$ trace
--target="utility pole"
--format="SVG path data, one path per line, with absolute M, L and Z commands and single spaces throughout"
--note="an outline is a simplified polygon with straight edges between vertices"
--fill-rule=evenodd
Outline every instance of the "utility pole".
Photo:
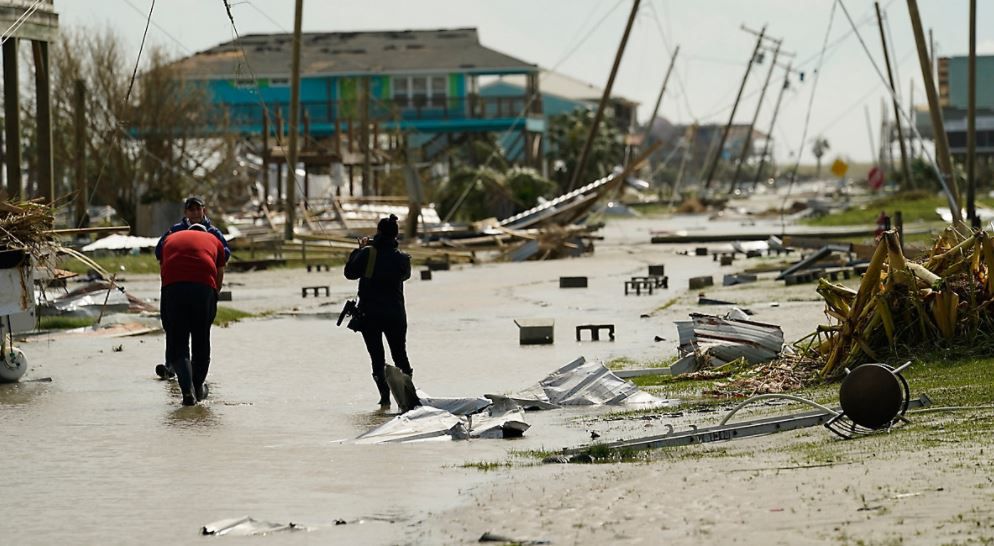
M 769 151 L 770 141 L 773 134 L 776 121 L 784 93 L 789 87 L 789 77 L 792 67 L 789 62 L 785 70 L 784 81 L 777 98 L 770 123 L 770 127 L 764 142 L 764 147 L 760 159 L 760 163 L 755 175 L 753 182 L 753 188 L 757 185 L 762 175 L 766 162 L 767 155 Z
M 667 88 L 669 79 L 674 68 L 676 59 L 681 47 L 677 44 L 671 57 L 670 63 L 663 80 L 662 86 L 658 95 L 650 118 L 646 127 L 645 133 L 643 137 L 643 146 L 646 146 L 651 138 L 651 131 L 655 120 L 658 114 L 662 99 Z
M 298 137 L 300 81 L 300 49 L 303 0 L 295 0 L 295 6 L 294 27 L 292 45 L 291 86 L 291 96 L 289 128 L 289 151 L 287 155 L 288 168 L 287 189 L 286 221 L 284 238 L 291 241 L 294 237 L 294 230 L 296 218 L 296 174 L 295 169 L 298 156 Z
M 85 83 L 81 78 L 74 81 L 74 175 L 75 197 L 75 224 L 77 228 L 86 227 L 88 223 L 87 207 L 88 201 L 88 191 L 85 173 L 86 142 L 85 137 L 85 98 L 86 92 Z
M 752 134 L 764 101 L 766 92 L 774 71 L 777 65 L 777 60 L 781 52 L 782 40 L 768 38 L 776 44 L 773 53 L 772 60 L 758 99 L 756 108 L 743 143 L 742 149 L 736 165 L 736 168 L 729 186 L 729 194 L 734 193 L 737 187 L 738 181 L 747 158 L 752 142 Z
M 939 103 L 928 54 L 925 43 L 923 30 L 916 0 L 907 0 L 908 7 L 915 39 L 928 102 L 934 137 L 935 147 L 940 174 L 944 178 L 948 193 L 954 226 L 962 223 L 962 214 L 960 206 L 961 200 L 957 182 L 953 175 L 952 165 L 947 136 L 945 132 Z
M 967 217 L 970 221 L 972 227 L 976 229 L 981 226 L 975 210 L 975 159 L 976 137 L 976 10 L 976 0 L 969 0 L 969 36 L 968 81 L 967 146 Z
M 729 117 L 729 120 L 721 134 L 718 144 L 714 152 L 705 180 L 705 189 L 710 189 L 717 165 L 721 157 L 723 148 L 734 119 L 742 94 L 750 73 L 763 42 L 765 34 L 766 26 L 764 25 L 758 36 L 756 44 L 749 61 Z
M 892 103 L 895 117 L 895 121 L 900 147 L 904 185 L 904 189 L 909 189 L 913 187 L 913 182 L 911 178 L 911 171 L 902 127 L 900 107 L 897 101 L 896 89 L 886 37 L 879 2 L 875 2 L 875 8 L 887 72 L 889 83 L 892 93 Z M 888 138 L 888 146 L 891 145 Z
M 568 191 L 573 191 L 583 174 L 589 153 L 603 117 L 603 113 L 611 94 L 616 74 L 620 64 L 641 0 L 634 0 L 632 8 L 620 43 L 614 61 L 610 74 L 589 132 L 576 167 L 572 176 Z
M 868 105 L 864 104 L 864 109 L 865 119 L 867 127 L 869 141 L 871 149 L 871 157 L 875 159 L 874 163 L 878 163 L 879 155 L 873 136 L 872 124 L 871 119 L 870 110 Z

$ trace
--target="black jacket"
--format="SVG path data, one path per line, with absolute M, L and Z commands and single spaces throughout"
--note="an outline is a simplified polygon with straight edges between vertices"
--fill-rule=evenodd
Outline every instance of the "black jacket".
M 359 279 L 359 308 L 372 319 L 406 319 L 403 283 L 411 277 L 411 259 L 409 255 L 399 250 L 395 240 L 382 241 L 375 238 L 370 246 L 352 251 L 344 269 L 345 278 L 352 280 Z M 370 254 L 370 247 L 376 247 L 376 255 L 371 278 L 366 278 L 365 275 Z

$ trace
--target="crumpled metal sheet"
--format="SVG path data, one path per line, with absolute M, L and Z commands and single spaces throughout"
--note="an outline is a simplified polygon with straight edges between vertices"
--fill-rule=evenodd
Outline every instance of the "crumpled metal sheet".
M 453 414 L 441 409 L 423 405 L 398 416 L 391 420 L 357 437 L 356 442 L 362 444 L 433 441 L 468 437 L 468 419 Z
M 599 362 L 587 362 L 583 356 L 548 375 L 535 386 L 507 396 L 526 409 L 550 409 L 562 406 L 617 405 L 647 407 L 663 407 L 674 404 L 674 400 L 661 399 L 638 389 L 635 385 L 620 378 Z
M 417 394 L 422 405 L 445 410 L 453 414 L 462 416 L 479 413 L 494 404 L 490 399 L 483 397 L 450 398 L 440 397 L 432 397 L 418 389 Z
M 279 532 L 300 531 L 308 531 L 307 527 L 292 523 L 276 523 L 256 520 L 247 516 L 225 519 L 210 523 L 204 526 L 201 531 L 202 535 L 217 536 L 261 536 Z
M 153 237 L 146 237 L 116 234 L 112 234 L 97 240 L 83 247 L 81 251 L 86 252 L 105 250 L 126 250 L 148 248 L 153 248 L 157 245 L 159 238 Z
M 751 364 L 766 362 L 775 358 L 782 352 L 784 345 L 784 335 L 782 329 L 776 325 L 743 320 L 744 313 L 734 309 L 724 317 L 700 314 L 691 314 L 691 320 L 677 322 L 680 355 L 696 354 L 699 367 L 717 366 L 743 357 Z

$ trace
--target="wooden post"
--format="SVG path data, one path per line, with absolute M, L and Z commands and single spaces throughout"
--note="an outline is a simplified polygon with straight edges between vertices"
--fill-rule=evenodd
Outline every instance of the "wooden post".
M 765 24 L 758 36 L 756 44 L 748 63 L 746 71 L 743 77 L 727 123 L 722 132 L 716 148 L 715 149 L 705 179 L 705 189 L 710 189 L 718 163 L 721 157 L 723 148 L 732 125 L 745 85 L 763 41 L 765 34 Z
M 364 196 L 369 196 L 373 193 L 372 182 L 371 158 L 370 155 L 369 100 L 371 91 L 370 86 L 370 79 L 368 75 L 361 78 L 360 112 L 360 150 L 363 154 L 362 177 L 362 190 Z
M 940 171 L 938 174 L 944 178 L 948 193 L 949 203 L 954 225 L 962 224 L 962 215 L 960 207 L 961 200 L 957 182 L 953 174 L 951 157 L 949 153 L 948 139 L 944 129 L 941 110 L 931 68 L 916 0 L 907 0 L 908 7 L 914 34 L 932 122 L 937 159 Z
M 80 229 L 89 225 L 88 219 L 87 208 L 89 198 L 85 170 L 86 148 L 85 130 L 86 126 L 85 99 L 86 93 L 85 82 L 81 79 L 77 79 L 74 83 L 74 178 L 75 200 L 75 226 Z
M 884 30 L 883 21 L 880 9 L 879 2 L 875 2 L 875 8 L 887 72 L 889 83 L 892 93 L 892 103 L 900 148 L 904 185 L 904 189 L 910 189 L 914 186 L 911 177 L 911 171 L 902 127 L 900 107 L 896 99 L 896 86 L 893 74 L 886 37 Z M 886 145 L 890 146 L 889 137 Z
M 603 117 L 603 113 L 611 94 L 616 74 L 620 64 L 641 0 L 634 0 L 632 8 L 618 49 L 612 67 L 610 74 L 589 132 L 575 170 L 572 175 L 568 191 L 573 190 L 583 175 L 586 162 L 600 123 Z
M 19 104 L 18 38 L 10 37 L 2 46 L 3 73 L 4 113 L 6 149 L 5 153 L 8 197 L 12 200 L 18 200 L 21 196 L 21 154 Z
M 54 164 L 52 150 L 51 104 L 49 48 L 47 42 L 34 40 L 32 44 L 32 50 L 35 67 L 35 83 L 37 143 L 37 179 L 38 187 L 45 203 L 53 205 L 57 197 L 54 181 Z
M 748 153 L 752 143 L 752 135 L 770 82 L 779 56 L 782 41 L 778 40 L 775 47 L 769 69 L 757 101 L 757 105 L 746 135 L 743 144 L 729 188 L 729 194 L 734 193 L 737 187 L 739 176 L 741 175 L 742 169 L 747 159 Z
M 269 207 L 269 197 L 270 199 L 269 180 L 270 152 L 269 136 L 270 130 L 268 110 L 263 110 L 262 126 L 263 130 L 262 140 L 263 144 L 262 159 L 263 201 Z
M 298 156 L 298 137 L 300 85 L 300 49 L 303 0 L 296 0 L 295 4 L 294 27 L 292 46 L 290 114 L 289 127 L 289 151 L 287 155 L 288 169 L 286 215 L 284 240 L 293 240 L 296 220 L 296 167 Z
M 677 45 L 672 53 L 669 65 L 665 74 L 661 88 L 657 96 L 652 113 L 647 124 L 644 136 L 642 140 L 643 146 L 648 145 L 651 135 L 651 131 L 655 120 L 658 114 L 662 99 L 667 88 L 670 77 L 675 65 L 675 62 L 681 46 Z
M 303 208 L 308 210 L 309 206 L 309 166 L 306 157 L 302 162 L 304 167 Z M 307 150 L 309 146 L 310 138 L 310 118 L 306 108 L 303 112 L 303 124 L 304 128 L 303 133 L 304 137 L 303 140 L 302 149 Z
M 975 182 L 976 142 L 976 0 L 969 0 L 969 28 L 968 85 L 967 139 L 967 156 L 966 160 L 967 166 L 967 216 L 975 230 L 980 228 L 980 221 L 976 214 L 975 205 Z

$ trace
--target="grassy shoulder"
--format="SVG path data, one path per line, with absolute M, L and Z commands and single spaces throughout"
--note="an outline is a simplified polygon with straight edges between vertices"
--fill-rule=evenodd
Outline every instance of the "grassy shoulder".
M 96 323 L 96 319 L 91 317 L 48 316 L 43 316 L 38 319 L 38 330 L 51 330 L 72 329 L 92 326 Z
M 803 220 L 805 225 L 826 227 L 835 226 L 858 225 L 874 225 L 881 210 L 892 216 L 895 211 L 901 211 L 905 225 L 916 221 L 936 222 L 941 220 L 936 212 L 936 208 L 948 206 L 945 198 L 928 192 L 918 191 L 910 191 L 880 197 L 863 205 L 859 205 L 843 211 Z
M 243 319 L 255 317 L 256 315 L 230 307 L 224 306 L 218 306 L 216 315 L 213 325 L 221 327 L 226 327 Z
M 154 255 L 150 253 L 144 253 L 135 255 L 127 254 L 117 254 L 91 257 L 91 259 L 109 273 L 159 274 L 159 264 Z M 86 274 L 90 267 L 79 260 L 69 257 L 63 257 L 60 268 L 79 274 Z

